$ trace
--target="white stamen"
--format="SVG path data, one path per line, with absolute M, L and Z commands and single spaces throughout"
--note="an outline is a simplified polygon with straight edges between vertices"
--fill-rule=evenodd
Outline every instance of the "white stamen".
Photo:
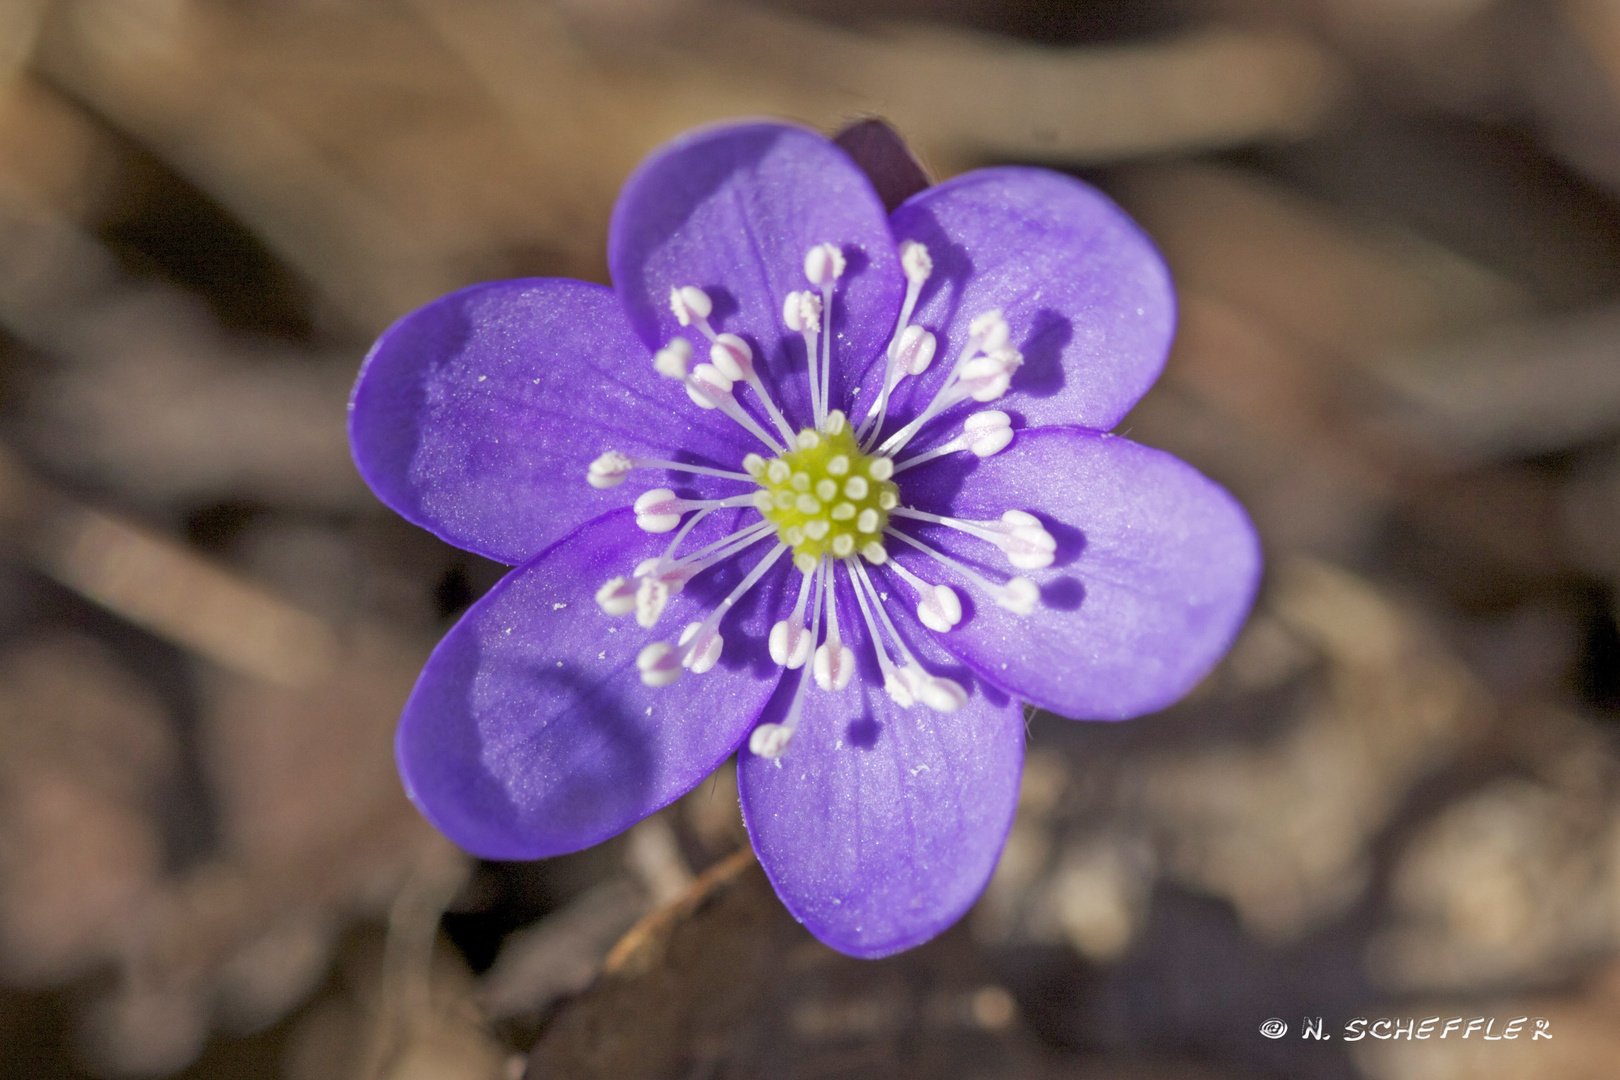
M 898 463 L 894 468 L 897 473 L 942 456 L 966 449 L 981 458 L 990 456 L 1005 448 L 1012 441 L 1013 435 L 1008 414 L 999 410 L 985 410 L 967 416 L 962 433 L 948 442 Z
M 684 585 L 684 580 L 678 586 L 663 578 L 652 576 L 641 576 L 638 581 L 634 602 L 637 623 L 644 629 L 650 629 L 656 624 L 673 592 L 678 592 Z
M 987 311 L 972 320 L 969 338 L 951 371 L 922 412 L 883 442 L 878 452 L 892 454 L 898 452 L 934 417 L 970 397 L 980 401 L 988 401 L 1005 393 L 1015 372 L 1022 362 L 1021 354 L 1006 345 L 1010 330 L 998 311 Z
M 828 622 L 828 635 L 826 641 L 817 648 L 814 656 L 813 671 L 817 684 L 823 691 L 840 691 L 846 688 L 854 672 L 854 659 L 852 651 L 842 643 L 839 633 L 836 608 L 836 590 L 831 567 L 826 570 L 826 610 Z
M 914 241 L 904 241 L 899 248 L 900 260 L 908 285 L 896 326 L 886 351 L 887 362 L 883 381 L 878 398 L 869 408 L 856 436 L 866 450 L 879 435 L 886 415 L 891 393 L 903 376 L 919 374 L 931 363 L 937 343 L 932 333 L 909 324 L 922 288 L 932 271 L 932 260 L 925 246 Z
M 636 608 L 636 585 L 623 576 L 617 576 L 605 583 L 595 594 L 596 601 L 606 614 L 614 616 L 623 616 Z
M 893 698 L 898 690 L 901 695 L 894 700 L 906 707 L 903 697 L 908 697 L 940 712 L 955 712 L 967 701 L 967 693 L 961 685 L 950 679 L 928 673 L 912 654 L 882 605 L 882 598 L 866 569 L 858 563 L 850 563 L 858 601 L 864 590 L 902 660 L 891 681 L 883 649 L 864 602 L 862 606 L 880 663 L 885 670 L 885 688 Z
M 671 288 L 670 299 L 670 307 L 680 325 L 688 326 L 699 320 L 706 320 L 712 312 L 712 301 L 704 291 L 694 286 Z
M 735 588 L 712 610 L 695 630 L 690 629 L 682 637 L 681 661 L 684 665 L 688 653 L 713 648 L 717 659 L 719 654 L 719 645 L 711 643 L 710 634 L 718 638 L 717 629 L 720 622 L 737 601 L 751 589 L 788 549 L 786 544 L 779 543 L 762 558 Z
M 653 363 L 658 373 L 672 379 L 684 381 L 687 377 L 689 364 L 693 351 L 690 342 L 683 338 L 676 337 L 669 344 L 655 353 Z
M 897 560 L 891 560 L 892 567 L 916 592 L 919 598 L 917 613 L 919 619 L 926 627 L 941 633 L 948 632 L 960 623 L 963 612 L 960 599 L 954 590 L 944 584 L 931 584 L 916 576 Z
M 813 665 L 803 665 L 788 711 L 781 723 L 758 725 L 750 737 L 750 752 L 762 757 L 778 758 L 785 752 L 800 720 L 805 692 L 812 674 Z M 821 621 L 821 595 L 826 585 L 827 567 L 825 560 L 816 560 L 805 574 L 806 582 L 813 576 L 815 597 L 812 620 L 808 641 L 812 643 L 819 637 Z M 801 583 L 801 605 L 806 593 Z M 796 607 L 796 619 L 801 618 L 801 609 Z
M 1029 570 L 1045 568 L 1053 562 L 1056 542 L 1033 515 L 1021 510 L 1006 510 L 999 521 L 974 521 L 944 517 L 908 508 L 896 507 L 890 512 L 894 515 L 944 525 L 994 544 L 1002 550 L 1015 568 Z
M 782 620 L 773 625 L 768 641 L 769 651 L 774 662 L 791 670 L 799 668 L 809 656 L 811 643 L 809 634 L 801 622 Z
M 784 319 L 790 329 L 800 332 L 805 340 L 812 414 L 818 421 L 823 408 L 820 396 L 820 379 L 818 369 L 818 342 L 824 305 L 821 299 L 809 291 L 789 293 L 784 305 Z
M 968 696 L 966 689 L 953 680 L 945 677 L 928 674 L 920 683 L 917 692 L 918 700 L 930 708 L 943 713 L 955 713 L 966 703 Z
M 768 759 L 778 759 L 785 753 L 792 738 L 795 729 L 784 724 L 764 723 L 757 726 L 750 735 L 749 744 L 750 752 L 757 756 Z
M 1032 614 L 1039 596 L 1038 587 L 1026 578 L 1014 577 L 1004 585 L 992 582 L 967 566 L 947 556 L 923 542 L 891 527 L 886 527 L 885 532 L 925 553 L 936 561 L 971 581 L 991 597 L 998 605 L 1021 615 Z M 893 565 L 900 566 L 896 560 Z
M 819 287 L 829 285 L 844 273 L 846 266 L 846 260 L 839 248 L 830 243 L 821 243 L 810 249 L 805 258 L 805 276 L 812 284 Z
M 1004 347 L 986 355 L 972 360 L 962 367 L 959 380 L 959 392 L 981 403 L 996 399 L 1005 394 L 1010 385 L 1012 377 L 1023 362 L 1023 356 L 1014 349 Z
M 913 376 L 923 373 L 930 366 L 937 350 L 937 339 L 932 332 L 917 326 L 909 326 L 902 332 L 894 347 L 894 362 L 901 374 Z
M 615 487 L 622 483 L 634 466 L 633 459 L 619 451 L 610 450 L 602 454 L 588 466 L 587 481 L 592 488 L 605 489 Z
M 653 687 L 661 687 L 671 684 L 680 677 L 682 670 L 676 651 L 668 642 L 658 641 L 649 644 L 640 651 L 636 662 L 644 684 Z
M 717 631 L 711 630 L 704 633 L 700 641 L 694 640 L 703 630 L 704 624 L 695 621 L 688 624 L 679 638 L 679 645 L 689 647 L 682 650 L 683 654 L 681 665 L 696 674 L 701 674 L 711 669 L 720 657 L 723 647 L 723 639 Z
M 987 353 L 1000 348 L 1008 342 L 1010 335 L 1010 327 L 999 310 L 993 309 L 982 313 L 972 320 L 969 327 L 970 338 L 975 341 L 979 349 Z
M 753 360 L 751 348 L 746 341 L 734 334 L 726 333 L 719 335 L 710 348 L 710 360 L 726 377 L 734 382 L 746 380 L 753 372 Z
M 745 471 L 749 477 L 757 481 L 762 476 L 766 474 L 767 466 L 765 459 L 757 453 L 748 453 L 744 458 L 742 464 Z
M 686 386 L 689 396 L 694 403 L 705 409 L 720 408 L 722 398 L 732 397 L 732 379 L 714 364 L 705 363 L 697 366 L 686 379 Z

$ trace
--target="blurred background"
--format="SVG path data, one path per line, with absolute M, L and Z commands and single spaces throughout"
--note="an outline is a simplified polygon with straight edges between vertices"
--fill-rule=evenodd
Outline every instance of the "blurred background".
M 1469 1080 L 1613 1078 L 1620 1044 L 1620 2 L 1601 0 L 0 0 L 0 1076 L 505 1080 L 530 1077 Z M 611 844 L 540 864 L 472 864 L 435 836 L 402 799 L 391 765 L 390 730 L 426 650 L 502 569 L 448 548 L 385 512 L 352 472 L 343 427 L 346 392 L 370 338 L 408 309 L 472 280 L 542 273 L 605 280 L 605 223 L 620 181 L 649 149 L 689 125 L 750 113 L 790 117 L 831 132 L 871 115 L 893 122 L 936 179 L 988 162 L 1035 162 L 1086 176 L 1134 213 L 1164 249 L 1181 287 L 1181 332 L 1165 377 L 1120 429 L 1188 459 L 1240 495 L 1261 527 L 1270 560 L 1261 602 L 1228 661 L 1168 714 L 1113 726 L 1032 716 L 1020 816 L 988 894 L 962 924 L 930 945 L 879 963 L 852 962 L 818 945 L 784 914 L 746 852 L 730 769 Z M 1343 1041 L 1350 1018 L 1546 1018 L 1553 1040 Z M 1300 1039 L 1307 1016 L 1334 1038 Z

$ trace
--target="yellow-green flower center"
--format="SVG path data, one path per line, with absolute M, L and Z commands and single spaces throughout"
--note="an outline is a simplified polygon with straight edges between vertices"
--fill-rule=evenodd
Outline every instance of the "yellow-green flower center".
M 762 488 L 754 500 L 762 515 L 776 526 L 779 539 L 793 549 L 796 566 L 808 573 L 825 554 L 841 559 L 857 552 L 875 564 L 887 561 L 882 537 L 889 510 L 898 504 L 898 487 L 892 481 L 893 459 L 862 453 L 843 413 L 830 412 L 822 430 L 803 429 L 787 452 L 769 461 L 751 454 L 745 466 Z

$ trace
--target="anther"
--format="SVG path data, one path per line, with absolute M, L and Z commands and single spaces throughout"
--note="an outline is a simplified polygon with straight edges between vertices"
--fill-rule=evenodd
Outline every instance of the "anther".
M 639 527 L 645 531 L 655 533 L 669 532 L 677 526 L 686 507 L 686 501 L 679 498 L 671 489 L 661 488 L 646 491 L 636 499 L 633 505 Z
M 822 305 L 820 297 L 808 290 L 789 293 L 784 303 L 784 322 L 790 330 L 802 333 L 819 333 Z
M 825 502 L 831 501 L 837 497 L 839 487 L 836 481 L 827 478 L 823 478 L 815 484 L 815 496 Z
M 869 494 L 869 484 L 865 477 L 855 476 L 846 481 L 844 485 L 844 493 L 848 498 L 856 500 L 864 499 Z
M 799 494 L 795 501 L 795 509 L 800 513 L 808 516 L 821 513 L 822 505 L 814 496 L 808 494 Z
M 1013 437 L 1010 416 L 1001 410 L 986 410 L 971 415 L 965 420 L 961 438 L 966 448 L 980 458 L 991 456 L 1009 445 Z
M 993 309 L 982 313 L 972 320 L 969 327 L 969 335 L 979 349 L 987 353 L 998 349 L 1008 342 L 1010 335 L 1010 328 L 1000 311 Z
M 586 481 L 594 488 L 605 489 L 620 485 L 634 466 L 634 461 L 622 452 L 609 450 L 589 464 Z
M 881 541 L 873 540 L 864 544 L 861 549 L 862 556 L 870 563 L 874 565 L 882 565 L 888 561 L 888 555 Z
M 809 657 L 812 643 L 810 633 L 801 622 L 782 620 L 774 624 L 769 636 L 768 645 L 772 661 L 790 670 L 795 670 L 802 666 Z
M 1027 578 L 1014 577 L 992 593 L 997 605 L 1020 615 L 1029 615 L 1035 610 L 1039 596 L 1038 587 Z
M 1046 568 L 1053 561 L 1056 544 L 1054 539 L 1034 516 L 1022 510 L 1007 510 L 1001 517 L 1003 540 L 996 541 L 1016 568 L 1028 570 Z
M 1023 362 L 1022 354 L 1010 348 L 1001 348 L 970 361 L 962 367 L 959 381 L 961 390 L 975 401 L 987 402 L 1003 396 L 1009 387 L 1011 379 Z
M 846 267 L 846 261 L 842 253 L 835 245 L 828 243 L 821 243 L 810 249 L 805 258 L 805 276 L 814 286 L 823 286 L 842 276 Z
M 792 472 L 791 467 L 784 461 L 778 458 L 771 461 L 765 471 L 765 475 L 771 483 L 779 485 L 787 481 Z
M 640 651 L 636 662 L 644 684 L 654 687 L 661 687 L 671 684 L 680 677 L 682 670 L 676 650 L 667 642 L 660 641 L 649 644 Z
M 925 246 L 915 241 L 905 241 L 899 247 L 901 267 L 909 283 L 919 286 L 930 276 L 933 266 L 931 258 Z
M 834 506 L 830 514 L 831 520 L 842 521 L 846 521 L 855 517 L 857 512 L 855 507 L 852 503 L 846 502 L 841 502 Z
M 818 686 L 825 691 L 840 691 L 846 688 L 854 673 L 854 653 L 835 636 L 830 638 L 816 649 L 813 668 L 813 673 Z
M 784 755 L 795 731 L 785 725 L 765 723 L 757 726 L 750 735 L 749 744 L 750 752 L 760 757 L 768 759 L 777 759 Z
M 808 450 L 819 446 L 821 440 L 819 435 L 816 431 L 809 429 L 803 429 L 797 435 L 796 442 L 799 449 Z
M 756 480 L 768 473 L 767 465 L 765 459 L 757 453 L 750 453 L 744 456 L 742 463 L 743 469 L 748 475 Z
M 655 577 L 645 576 L 640 578 L 634 599 L 634 605 L 637 624 L 644 629 L 651 629 L 658 621 L 673 591 L 670 583 Z
M 732 382 L 747 380 L 753 374 L 753 360 L 751 347 L 741 338 L 734 334 L 726 333 L 719 335 L 710 347 L 710 359 L 714 366 Z
M 685 381 L 688 373 L 688 366 L 693 351 L 690 342 L 683 338 L 678 337 L 654 354 L 654 366 L 658 373 L 672 379 Z
M 670 307 L 680 325 L 688 326 L 699 320 L 707 319 L 712 311 L 712 302 L 707 294 L 701 289 L 691 286 L 671 288 L 670 299 Z
M 704 363 L 697 366 L 686 381 L 686 388 L 689 396 L 694 403 L 705 409 L 714 409 L 720 407 L 721 399 L 731 396 L 733 380 L 713 364 Z
M 850 467 L 850 462 L 848 456 L 843 454 L 838 454 L 827 461 L 826 470 L 830 476 L 842 476 L 848 474 Z
M 966 690 L 953 680 L 941 676 L 926 675 L 919 682 L 917 689 L 917 699 L 923 704 L 939 712 L 950 713 L 958 711 L 966 702 L 968 696 Z
M 873 479 L 880 481 L 886 481 L 892 477 L 894 470 L 894 462 L 892 458 L 886 457 L 879 457 L 872 460 L 868 468 L 868 475 Z
M 685 627 L 679 639 L 679 645 L 684 646 L 693 641 L 691 647 L 684 649 L 681 665 L 696 674 L 701 674 L 712 668 L 720 657 L 723 647 L 723 639 L 717 631 L 709 630 L 699 641 L 692 640 L 703 628 L 703 623 L 693 621 Z
M 618 576 L 611 579 L 598 589 L 595 595 L 596 602 L 607 615 L 622 616 L 635 609 L 637 587 L 628 579 L 622 576 Z
M 870 507 L 861 510 L 856 520 L 856 528 L 863 533 L 875 533 L 878 529 L 880 524 L 878 512 Z
M 898 369 L 905 374 L 914 376 L 926 371 L 931 364 L 937 350 L 937 339 L 933 333 L 919 326 L 912 325 L 906 328 L 895 343 L 893 358 Z

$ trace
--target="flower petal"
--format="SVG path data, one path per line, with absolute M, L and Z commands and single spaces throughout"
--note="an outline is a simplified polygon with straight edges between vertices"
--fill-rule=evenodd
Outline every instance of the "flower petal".
M 677 139 L 649 157 L 626 184 L 616 206 L 610 230 L 609 261 L 613 278 L 633 327 L 647 346 L 654 349 L 683 333 L 702 351 L 707 345 L 693 329 L 680 327 L 668 305 L 671 287 L 696 286 L 711 294 L 715 331 L 736 333 L 752 343 L 766 386 L 775 385 L 779 404 L 793 423 L 810 422 L 803 340 L 785 326 L 781 312 L 788 293 L 810 288 L 804 272 L 805 256 L 814 245 L 831 242 L 842 250 L 849 264 L 838 284 L 833 310 L 833 404 L 847 401 L 854 374 L 887 346 L 905 290 L 884 208 L 865 175 L 842 150 L 813 132 L 783 124 L 755 123 L 707 129 Z
M 440 831 L 471 853 L 487 858 L 530 859 L 578 850 L 614 835 L 691 788 L 727 757 L 749 729 L 778 681 L 779 671 L 767 656 L 766 634 L 782 601 L 783 573 L 771 574 L 723 620 L 724 651 L 714 669 L 658 689 L 645 686 L 639 677 L 636 656 L 649 642 L 674 636 L 705 613 L 771 546 L 765 542 L 695 579 L 670 601 L 656 630 L 643 632 L 632 619 L 606 616 L 592 598 L 599 585 L 661 551 L 667 540 L 638 530 L 631 512 L 623 510 L 595 519 L 509 575 L 467 612 L 434 651 L 406 705 L 396 740 L 397 761 L 409 796 Z
M 994 869 L 1014 815 L 1022 764 L 1024 729 L 1020 704 L 950 663 L 900 603 L 885 606 L 922 658 L 937 673 L 957 678 L 972 691 L 966 706 L 947 715 L 919 705 L 903 711 L 888 697 L 850 590 L 841 588 L 840 625 L 860 667 L 844 692 L 825 692 L 809 687 L 799 729 L 783 757 L 770 760 L 739 751 L 739 787 L 744 815 L 755 851 L 783 903 L 821 941 L 852 956 L 882 957 L 929 940 L 959 919 L 979 896 Z M 795 679 L 786 677 L 764 715 L 768 720 L 786 707 Z
M 1024 425 L 1069 424 L 1100 430 L 1112 429 L 1160 375 L 1175 329 L 1175 304 L 1169 273 L 1152 242 L 1122 210 L 1093 188 L 1071 177 L 1042 169 L 1007 167 L 973 171 L 921 192 L 896 210 L 890 220 L 897 239 L 923 242 L 933 259 L 933 274 L 924 289 L 914 321 L 940 338 L 933 368 L 898 392 L 894 415 L 905 421 L 929 401 L 968 340 L 968 323 L 982 312 L 999 308 L 1012 330 L 1011 343 L 1024 354 L 1024 363 L 999 407 L 1023 416 Z
M 1057 714 L 1082 719 L 1123 719 L 1165 708 L 1192 688 L 1224 654 L 1248 614 L 1262 569 L 1258 538 L 1244 510 L 1227 492 L 1178 458 L 1121 438 L 1066 428 L 1043 428 L 1019 433 L 1010 448 L 966 471 L 937 463 L 920 467 L 903 491 L 909 504 L 973 520 L 995 520 L 1008 508 L 1033 512 L 1057 541 L 1057 556 L 1051 568 L 1033 572 L 1012 571 L 1002 553 L 982 540 L 936 526 L 904 530 L 979 567 L 995 581 L 1020 573 L 1041 586 L 1041 604 L 1026 617 L 999 607 L 976 588 L 961 589 L 975 610 L 940 640 L 955 656 L 1030 702 Z M 951 574 L 897 542 L 889 546 L 925 577 L 957 585 Z
M 613 293 L 602 286 L 560 279 L 528 279 L 486 283 L 458 291 L 405 316 L 382 336 L 368 355 L 350 401 L 350 439 L 357 467 L 379 497 L 398 513 L 453 544 L 506 563 L 523 562 L 583 522 L 628 501 L 622 491 L 593 489 L 585 480 L 588 463 L 609 449 L 667 460 L 684 458 L 735 470 L 754 441 L 726 418 L 691 406 L 681 386 L 654 374 L 648 352 L 629 329 Z M 677 487 L 694 483 L 690 474 L 648 473 L 653 487 L 675 474 Z

